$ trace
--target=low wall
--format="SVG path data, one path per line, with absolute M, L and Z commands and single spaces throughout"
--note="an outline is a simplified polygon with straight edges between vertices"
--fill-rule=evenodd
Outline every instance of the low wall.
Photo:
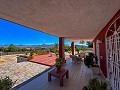
M 28 61 L 28 59 L 23 57 L 18 56 L 17 59 L 17 63 Z
M 2 52 L 1 54 L 0 52 L 0 56 L 3 55 L 1 56 L 6 55 L 19 54 L 25 54 L 25 52 Z

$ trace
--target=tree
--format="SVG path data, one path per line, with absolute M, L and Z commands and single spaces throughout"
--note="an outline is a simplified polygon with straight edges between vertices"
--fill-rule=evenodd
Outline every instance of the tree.
M 0 47 L 0 51 L 4 52 L 4 47 Z
M 79 48 L 81 49 L 80 50 L 84 51 L 88 49 L 84 46 L 83 46 Z
M 65 45 L 65 52 L 71 53 L 71 47 L 67 45 Z
M 58 46 L 57 42 L 55 45 L 54 43 L 54 49 L 58 49 L 59 44 Z
M 80 52 L 80 48 L 79 47 L 75 47 L 75 50 L 78 54 Z
M 57 55 L 59 50 L 58 49 L 58 44 L 54 44 L 53 48 L 52 48 L 49 50 Z
M 8 52 L 14 52 L 18 51 L 18 48 L 12 44 L 10 44 L 7 49 Z

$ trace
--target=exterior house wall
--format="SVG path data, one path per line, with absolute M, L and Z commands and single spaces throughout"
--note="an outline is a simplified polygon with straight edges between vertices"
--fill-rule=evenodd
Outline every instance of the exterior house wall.
M 108 33 L 107 32 L 108 29 L 113 22 L 119 17 L 120 17 L 120 8 L 118 11 L 113 17 L 107 24 L 100 32 L 94 39 L 93 41 L 94 45 L 95 52 L 96 54 L 96 44 L 97 40 L 103 41 L 101 42 L 103 43 L 99 43 L 99 48 L 100 62 L 100 67 L 105 77 L 107 77 L 107 67 L 106 62 L 107 64 L 106 57 L 106 41 L 105 43 L 106 32 L 109 37 L 111 35 L 113 34 L 109 32 Z M 120 23 L 119 22 L 119 24 L 120 24 Z

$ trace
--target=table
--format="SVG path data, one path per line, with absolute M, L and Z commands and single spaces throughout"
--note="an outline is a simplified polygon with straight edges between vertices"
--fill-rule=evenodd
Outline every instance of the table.
M 49 72 L 48 73 L 48 81 L 51 81 L 51 76 L 53 76 L 59 79 L 60 81 L 60 86 L 63 86 L 63 78 L 66 74 L 66 78 L 70 77 L 69 76 L 69 70 L 65 69 L 61 69 L 61 71 L 59 72 L 56 71 L 56 69 L 54 69 Z

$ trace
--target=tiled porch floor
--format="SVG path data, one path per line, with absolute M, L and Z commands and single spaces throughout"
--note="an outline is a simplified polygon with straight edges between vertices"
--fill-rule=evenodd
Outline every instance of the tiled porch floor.
M 98 69 L 94 69 L 94 71 L 95 70 L 93 74 L 93 69 L 90 68 L 87 68 L 83 63 L 81 64 L 76 64 L 72 63 L 72 61 L 70 58 L 63 67 L 69 70 L 69 78 L 67 79 L 64 77 L 63 81 L 64 79 L 63 87 L 60 87 L 59 84 L 59 80 L 53 77 L 52 76 L 52 81 L 50 82 L 48 82 L 48 76 L 47 76 L 49 71 L 48 71 L 40 76 L 39 76 L 30 82 L 18 89 L 16 90 L 82 90 L 83 86 L 85 86 L 88 82 L 89 79 L 94 77 L 98 77 L 101 80 L 105 80 L 105 78 L 101 75 L 103 74 L 99 75 L 95 75 L 98 73 Z

